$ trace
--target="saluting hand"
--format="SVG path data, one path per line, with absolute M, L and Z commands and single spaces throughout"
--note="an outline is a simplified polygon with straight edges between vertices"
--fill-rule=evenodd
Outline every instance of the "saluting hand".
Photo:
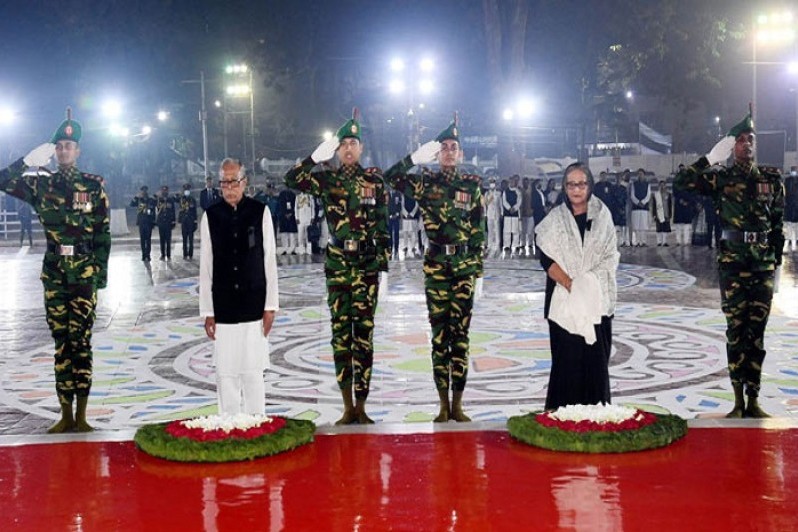
M 411 156 L 411 160 L 414 165 L 427 164 L 434 162 L 440 150 L 441 143 L 433 140 L 426 143 L 419 147 Z
M 55 144 L 51 143 L 45 143 L 38 146 L 28 153 L 23 159 L 24 164 L 29 167 L 39 167 L 46 166 L 55 153 Z
M 314 163 L 318 163 L 327 161 L 333 158 L 334 155 L 340 144 L 340 142 L 336 135 L 321 143 L 311 155 L 311 158 Z

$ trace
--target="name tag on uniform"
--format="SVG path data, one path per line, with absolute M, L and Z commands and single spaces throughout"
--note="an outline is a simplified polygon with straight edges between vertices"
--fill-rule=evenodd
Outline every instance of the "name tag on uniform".
M 361 204 L 372 205 L 376 205 L 376 187 L 370 184 L 366 184 L 360 187 L 360 200 Z
M 472 195 L 470 193 L 461 191 L 455 191 L 455 200 L 454 204 L 456 208 L 463 209 L 469 209 Z
M 78 210 L 86 213 L 91 212 L 92 208 L 92 204 L 90 200 L 89 192 L 79 192 L 75 191 L 73 194 L 73 204 L 72 206 L 73 210 Z

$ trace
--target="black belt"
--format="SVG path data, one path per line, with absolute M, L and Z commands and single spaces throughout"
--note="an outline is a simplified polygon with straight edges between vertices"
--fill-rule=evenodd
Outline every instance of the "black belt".
M 462 256 L 467 254 L 469 250 L 469 245 L 457 245 L 449 244 L 441 245 L 431 242 L 429 242 L 427 249 L 432 254 L 442 254 L 448 256 L 458 255 Z
M 48 242 L 47 245 L 47 252 L 54 253 L 61 256 L 68 256 L 87 255 L 92 253 L 93 249 L 93 244 L 84 242 L 72 245 L 65 245 Z
M 343 240 L 339 239 L 334 236 L 330 236 L 328 243 L 340 249 L 345 253 L 376 253 L 376 248 L 373 241 L 363 240 Z
M 768 232 L 747 231 L 743 231 L 727 229 L 722 229 L 721 239 L 733 242 L 741 242 L 750 244 L 759 243 L 768 243 Z

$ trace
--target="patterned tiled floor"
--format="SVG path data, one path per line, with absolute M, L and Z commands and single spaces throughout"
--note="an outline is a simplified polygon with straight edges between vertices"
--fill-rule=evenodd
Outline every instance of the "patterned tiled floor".
M 102 292 L 95 336 L 95 380 L 90 403 L 90 419 L 99 430 L 129 430 L 143 423 L 215 412 L 215 393 L 210 342 L 206 339 L 197 314 L 197 263 L 178 260 L 145 268 L 131 244 L 124 243 L 113 250 L 109 290 Z M 610 365 L 614 402 L 670 411 L 687 418 L 718 415 L 730 409 L 730 391 L 725 365 L 724 320 L 719 308 L 713 259 L 710 250 L 694 248 L 624 249 L 618 277 L 619 302 L 613 326 L 614 350 Z M 550 362 L 547 327 L 542 317 L 542 294 L 545 278 L 536 261 L 525 259 L 489 260 L 486 264 L 485 296 L 476 304 L 471 332 L 471 363 L 466 398 L 467 410 L 475 421 L 503 421 L 507 416 L 542 407 Z M 266 376 L 269 411 L 313 420 L 322 426 L 340 417 L 340 396 L 334 380 L 322 265 L 305 256 L 280 258 L 281 307 L 271 338 L 271 367 Z M 53 387 L 51 343 L 43 317 L 38 273 L 41 257 L 37 249 L 0 248 L 0 282 L 5 288 L 0 308 L 9 319 L 0 329 L 4 354 L 0 363 L 0 434 L 26 434 L 43 430 L 57 417 Z M 392 263 L 388 297 L 380 301 L 376 323 L 374 374 L 369 402 L 371 416 L 380 422 L 428 423 L 434 415 L 437 397 L 431 378 L 428 329 L 419 260 Z M 796 291 L 789 261 L 769 326 L 762 402 L 767 410 L 779 416 L 794 416 L 798 408 L 798 358 L 795 354 L 798 315 L 793 308 Z

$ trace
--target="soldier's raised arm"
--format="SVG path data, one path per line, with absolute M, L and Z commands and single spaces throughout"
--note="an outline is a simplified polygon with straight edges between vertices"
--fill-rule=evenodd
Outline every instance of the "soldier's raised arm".
M 436 140 L 428 142 L 421 146 L 413 153 L 406 156 L 395 164 L 385 172 L 384 177 L 389 186 L 398 191 L 402 194 L 417 200 L 423 196 L 423 182 L 422 175 L 418 174 L 410 174 L 410 170 L 415 166 L 435 162 L 437 154 L 440 150 L 441 143 Z
M 333 136 L 329 139 L 324 141 L 315 149 L 313 153 L 287 172 L 284 178 L 285 183 L 287 187 L 314 195 L 318 196 L 324 187 L 322 174 L 316 174 L 312 173 L 313 168 L 317 165 L 331 160 L 335 155 L 337 149 L 340 144 L 340 140 L 337 136 Z

